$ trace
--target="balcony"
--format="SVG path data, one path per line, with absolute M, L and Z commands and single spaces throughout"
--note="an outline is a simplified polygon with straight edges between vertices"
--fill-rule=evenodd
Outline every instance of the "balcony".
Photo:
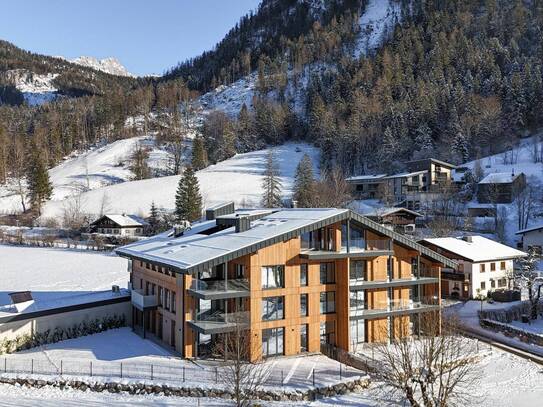
M 145 295 L 142 290 L 131 289 L 131 301 L 132 305 L 141 311 L 157 308 L 158 304 L 158 298 L 154 295 Z
M 349 283 L 350 288 L 356 290 L 380 288 L 389 287 L 394 287 L 411 286 L 429 284 L 435 284 L 439 283 L 439 279 L 436 277 L 412 277 L 410 278 L 406 278 L 387 280 L 370 281 L 366 280 L 356 279 L 351 279 Z
M 247 311 L 228 313 L 223 311 L 217 311 L 207 310 L 196 315 L 196 319 L 191 321 L 187 321 L 191 328 L 197 332 L 204 334 L 213 334 L 231 332 L 239 328 L 246 329 L 249 327 L 250 313 Z
M 187 290 L 189 294 L 197 298 L 205 300 L 214 300 L 230 298 L 238 298 L 247 297 L 250 295 L 248 279 L 232 279 L 226 280 L 222 279 L 220 280 L 194 280 L 190 288 Z
M 376 308 L 369 309 L 365 308 L 350 308 L 350 319 L 367 319 L 382 318 L 390 316 L 415 314 L 417 313 L 441 309 L 440 308 L 438 296 L 434 297 L 424 297 L 416 301 L 404 299 L 398 300 L 392 300 L 389 302 L 381 302 L 376 304 Z
M 339 251 L 332 251 L 322 250 L 306 249 L 301 252 L 299 257 L 314 260 L 325 260 L 349 258 L 372 258 L 380 256 L 387 256 L 393 254 L 393 245 L 391 239 L 375 240 L 351 239 L 349 243 L 349 250 L 347 251 L 346 243 Z

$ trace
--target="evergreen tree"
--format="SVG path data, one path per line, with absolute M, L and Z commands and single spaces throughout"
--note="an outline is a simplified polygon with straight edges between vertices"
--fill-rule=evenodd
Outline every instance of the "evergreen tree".
M 50 198 L 53 192 L 53 187 L 50 181 L 47 169 L 41 155 L 35 146 L 34 146 L 30 155 L 30 160 L 27 171 L 27 181 L 31 203 L 34 210 L 39 214 L 41 214 L 41 208 L 44 202 Z
M 179 181 L 178 187 L 175 198 L 175 210 L 176 220 L 180 222 L 183 221 L 188 221 L 192 222 L 201 218 L 202 210 L 202 199 L 199 188 L 199 183 L 193 169 L 189 166 L 185 170 Z
M 198 136 L 194 138 L 192 148 L 192 153 L 191 164 L 193 168 L 197 171 L 207 167 L 207 156 L 202 137 Z
M 263 194 L 261 203 L 263 207 L 270 208 L 282 207 L 281 192 L 281 185 L 279 169 L 275 159 L 274 151 L 271 148 L 268 152 L 265 171 L 262 186 L 263 190 Z
M 293 197 L 298 207 L 311 207 L 314 200 L 315 186 L 315 182 L 313 174 L 313 167 L 311 159 L 306 153 L 300 161 L 296 169 L 294 184 L 294 193 Z
M 157 207 L 156 206 L 154 200 L 151 205 L 150 211 L 150 215 L 147 220 L 149 224 L 151 233 L 154 234 L 158 233 L 160 230 L 160 215 Z

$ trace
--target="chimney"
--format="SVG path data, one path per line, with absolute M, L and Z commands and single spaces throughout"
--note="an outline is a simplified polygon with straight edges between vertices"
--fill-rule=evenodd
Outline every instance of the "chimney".
M 235 208 L 234 207 L 234 202 L 230 202 L 222 203 L 206 209 L 206 220 L 213 220 L 220 216 L 228 215 L 234 213 Z
M 470 243 L 474 242 L 473 241 L 473 240 L 472 236 L 471 236 L 465 235 L 467 236 L 463 236 L 462 239 L 467 242 Z
M 235 232 L 238 233 L 246 231 L 250 229 L 251 227 L 251 223 L 249 217 L 243 216 L 239 216 L 241 217 L 236 217 L 234 221 L 235 228 Z

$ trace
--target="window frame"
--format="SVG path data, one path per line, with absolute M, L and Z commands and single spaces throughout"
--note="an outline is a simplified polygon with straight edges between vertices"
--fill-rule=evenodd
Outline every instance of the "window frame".
M 308 286 L 308 270 L 309 268 L 308 263 L 301 263 L 300 266 L 300 286 Z
M 309 314 L 309 295 L 306 293 L 304 293 L 300 295 L 300 316 L 303 317 L 307 317 Z M 304 301 L 305 303 L 305 313 L 303 312 L 304 308 L 302 304 L 304 304 Z
M 334 291 L 324 291 L 320 293 L 320 314 L 323 315 L 336 313 L 335 298 L 336 300 L 336 292 Z M 323 300 L 324 297 L 324 302 Z
M 269 265 L 267 266 L 261 266 L 261 288 L 264 290 L 268 290 L 285 288 L 285 265 Z M 270 277 L 270 271 L 275 272 L 275 270 L 281 270 L 280 279 L 280 286 L 270 286 L 269 275 Z
M 273 296 L 271 297 L 265 297 L 261 298 L 261 321 L 270 321 L 285 320 L 285 296 Z M 280 312 L 280 317 L 266 317 L 266 315 L 272 315 Z M 276 309 L 274 312 L 273 307 L 276 304 Z
M 332 284 L 336 284 L 335 262 L 322 262 L 324 263 L 320 263 L 319 268 L 320 274 L 319 272 L 320 283 L 321 285 Z M 329 279 L 330 276 L 332 276 L 332 280 Z M 323 270 L 323 265 L 325 268 L 325 270 Z

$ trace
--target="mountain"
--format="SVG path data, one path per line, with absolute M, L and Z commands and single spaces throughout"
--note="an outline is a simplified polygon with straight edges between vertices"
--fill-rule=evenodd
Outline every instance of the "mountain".
M 100 71 L 113 75 L 131 77 L 135 77 L 137 76 L 131 73 L 116 59 L 112 57 L 101 59 L 100 60 L 96 58 L 87 56 L 82 56 L 69 61 L 78 65 L 84 66 Z

